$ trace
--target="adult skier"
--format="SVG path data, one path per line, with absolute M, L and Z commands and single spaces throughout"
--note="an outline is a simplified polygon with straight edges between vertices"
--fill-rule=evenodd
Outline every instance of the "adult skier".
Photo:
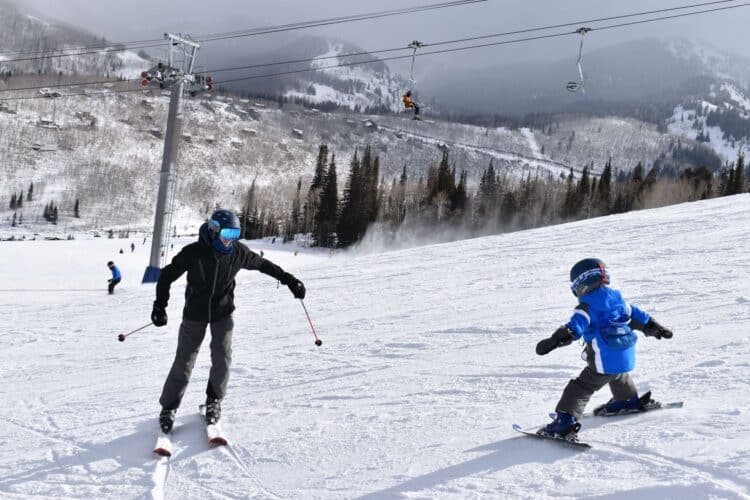
M 108 280 L 108 293 L 113 294 L 116 285 L 120 283 L 122 277 L 119 268 L 115 265 L 113 261 L 108 261 L 107 266 L 110 270 L 112 274 L 112 278 Z
M 182 322 L 180 326 L 176 356 L 166 380 L 159 400 L 162 408 L 159 417 L 159 423 L 163 433 L 169 433 L 173 427 L 176 411 L 180 405 L 207 328 L 211 329 L 211 366 L 206 393 L 206 423 L 210 425 L 219 422 L 221 411 L 220 404 L 225 395 L 229 374 L 233 325 L 235 277 L 240 269 L 257 270 L 274 278 L 289 287 L 295 298 L 302 300 L 305 296 L 305 287 L 301 281 L 278 266 L 254 253 L 238 241 L 240 234 L 240 224 L 235 214 L 227 210 L 216 210 L 200 228 L 198 241 L 185 246 L 161 272 L 156 287 L 156 296 L 151 317 L 153 324 L 159 327 L 167 324 L 167 308 L 171 283 L 187 271 L 187 282 Z
M 406 109 L 414 109 L 414 119 L 419 121 L 419 107 L 417 103 L 411 98 L 412 93 L 410 89 L 402 96 L 402 100 Z
M 603 261 L 595 258 L 587 258 L 576 263 L 570 271 L 571 289 L 579 301 L 569 322 L 556 330 L 551 337 L 540 341 L 536 347 L 537 354 L 544 355 L 559 347 L 568 345 L 583 336 L 585 344 L 585 358 L 587 365 L 577 378 L 569 381 L 555 410 L 556 416 L 552 422 L 537 432 L 557 437 L 573 435 L 580 429 L 580 421 L 586 405 L 594 393 L 605 385 L 609 384 L 613 397 L 609 402 L 595 409 L 596 415 L 613 414 L 626 410 L 641 410 L 651 402 L 650 391 L 639 398 L 635 384 L 629 374 L 635 367 L 635 345 L 638 337 L 633 330 L 640 330 L 647 336 L 670 339 L 674 334 L 656 322 L 650 315 L 626 301 L 618 290 L 609 287 L 610 277 Z

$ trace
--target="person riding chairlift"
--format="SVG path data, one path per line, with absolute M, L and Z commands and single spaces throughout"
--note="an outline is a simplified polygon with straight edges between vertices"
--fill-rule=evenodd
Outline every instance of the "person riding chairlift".
M 420 119 L 418 115 L 419 115 L 419 107 L 416 102 L 412 100 L 411 95 L 411 90 L 407 90 L 407 92 L 403 95 L 402 99 L 405 107 L 405 109 L 414 109 L 414 118 L 412 119 L 418 120 Z

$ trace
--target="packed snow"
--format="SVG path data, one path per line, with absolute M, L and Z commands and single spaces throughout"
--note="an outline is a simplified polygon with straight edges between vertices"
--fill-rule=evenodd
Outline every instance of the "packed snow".
M 223 425 L 231 445 L 209 450 L 196 407 L 203 402 L 209 362 L 205 344 L 176 422 L 172 459 L 154 458 L 159 392 L 173 358 L 185 280 L 174 283 L 166 328 L 149 327 L 119 344 L 115 336 L 148 323 L 154 286 L 138 284 L 148 257 L 148 246 L 136 240 L 136 252 L 117 253 L 129 240 L 94 239 L 0 242 L 0 333 L 2 397 L 0 412 L 0 498 L 440 498 L 750 498 L 750 283 L 747 278 L 750 195 L 742 195 L 502 235 L 383 253 L 292 253 L 293 247 L 247 243 L 304 280 L 309 292 L 306 302 L 324 345 L 316 347 L 302 310 L 285 287 L 258 273 L 242 272 L 238 277 L 232 376 L 223 408 Z M 568 289 L 568 270 L 575 261 L 593 255 L 606 260 L 616 288 L 676 333 L 672 340 L 639 339 L 635 379 L 641 392 L 650 388 L 657 400 L 685 402 L 685 408 L 626 417 L 584 419 L 580 438 L 594 447 L 583 453 L 555 443 L 524 438 L 510 428 L 514 421 L 528 428 L 545 423 L 567 381 L 584 367 L 577 344 L 540 357 L 534 354 L 534 345 L 567 319 L 576 301 Z M 112 297 L 105 290 L 110 258 L 122 267 L 124 280 Z M 610 398 L 605 388 L 593 398 L 591 407 Z

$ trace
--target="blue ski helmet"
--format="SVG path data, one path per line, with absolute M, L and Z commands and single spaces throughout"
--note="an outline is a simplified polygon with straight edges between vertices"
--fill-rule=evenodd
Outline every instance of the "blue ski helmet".
M 239 238 L 241 230 L 240 229 L 240 222 L 237 216 L 232 211 L 222 209 L 220 210 L 216 210 L 211 216 L 208 222 L 209 229 L 212 235 L 212 239 L 215 239 L 219 236 L 227 240 L 235 240 Z
M 576 297 L 580 297 L 602 286 L 610 283 L 610 276 L 603 261 L 597 258 L 587 258 L 578 262 L 572 267 L 570 272 L 571 290 Z

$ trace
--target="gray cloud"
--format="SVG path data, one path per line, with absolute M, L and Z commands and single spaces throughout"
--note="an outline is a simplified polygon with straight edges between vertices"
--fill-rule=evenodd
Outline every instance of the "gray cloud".
M 238 0 L 186 0 L 180 1 L 126 0 L 17 0 L 17 4 L 33 9 L 43 15 L 82 27 L 96 34 L 118 41 L 158 37 L 166 30 L 200 34 L 331 17 L 427 4 L 428 0 L 357 2 L 349 0 L 329 0 L 314 2 L 307 0 L 277 0 L 273 2 Z M 622 2 L 602 2 L 598 0 L 490 0 L 485 3 L 397 17 L 310 29 L 298 33 L 323 35 L 350 41 L 368 50 L 395 47 L 415 39 L 432 42 L 653 9 L 683 5 L 688 2 L 641 0 Z M 750 39 L 747 22 L 750 18 L 750 7 L 689 18 L 642 25 L 623 29 L 592 33 L 587 39 L 587 50 L 640 38 L 658 36 L 678 36 L 696 39 L 739 54 L 746 54 Z M 577 50 L 577 40 L 571 37 L 489 48 L 450 55 L 426 57 L 419 64 L 422 70 L 449 63 L 468 67 L 493 65 L 572 56 Z M 249 38 L 234 42 L 248 51 L 265 50 L 270 45 L 288 43 L 295 35 L 287 33 L 268 37 Z M 391 65 L 395 71 L 408 71 L 408 61 Z

